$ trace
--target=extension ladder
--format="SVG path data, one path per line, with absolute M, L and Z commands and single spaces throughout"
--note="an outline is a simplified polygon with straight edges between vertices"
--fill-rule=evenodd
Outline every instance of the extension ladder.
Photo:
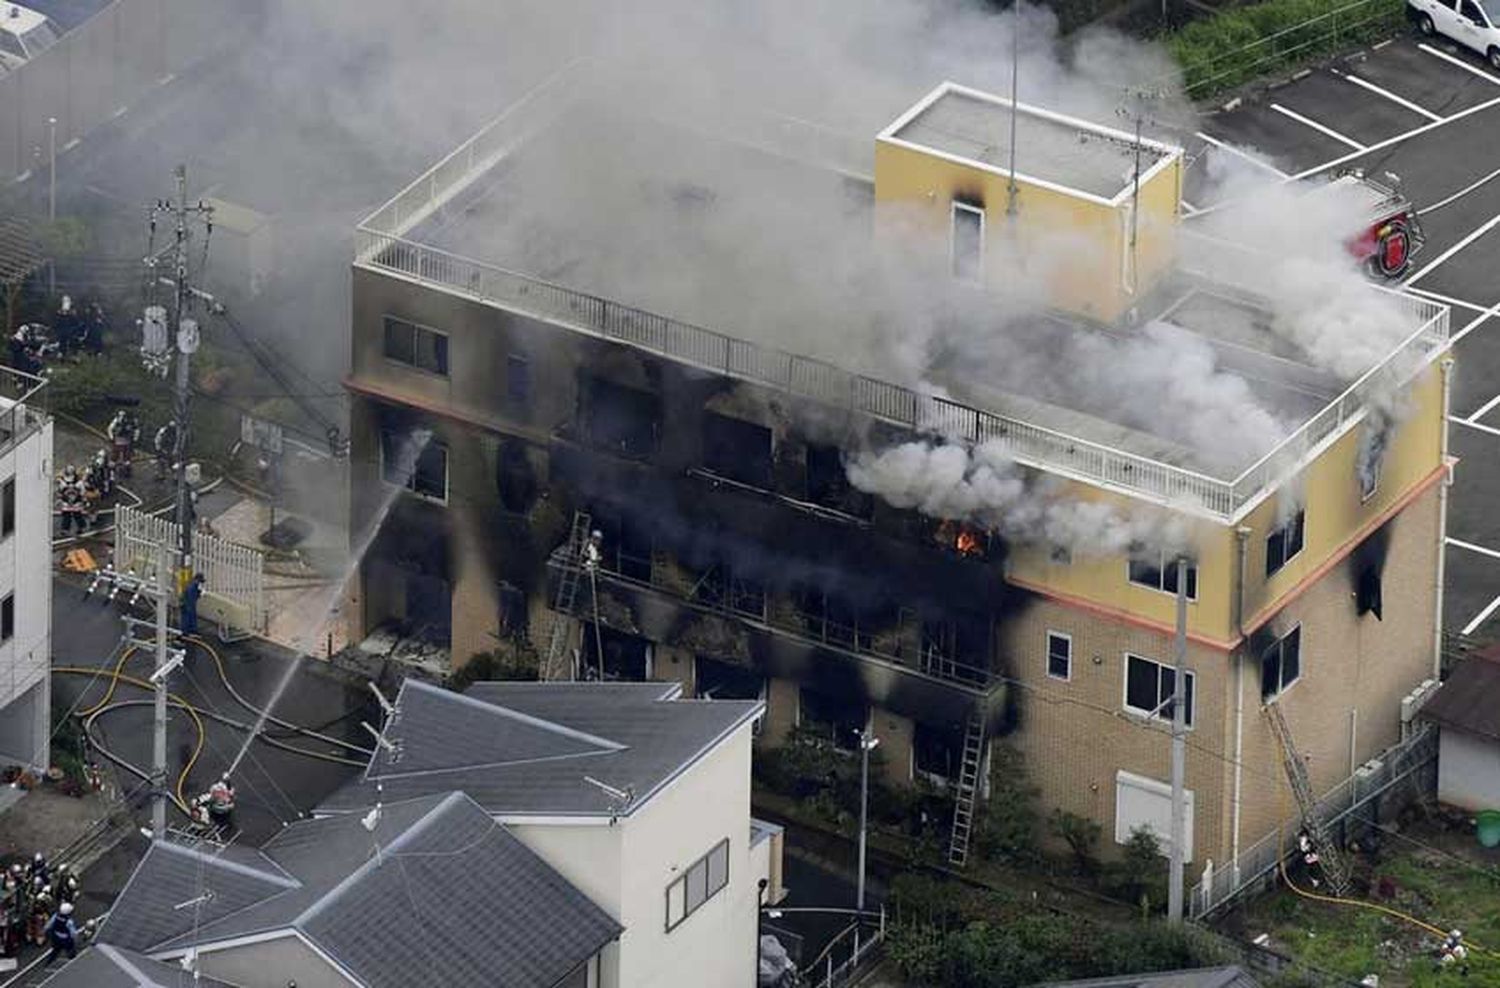
M 965 733 L 962 760 L 955 795 L 954 817 L 948 858 L 949 864 L 962 869 L 966 864 L 973 824 L 973 817 L 978 794 L 985 741 L 985 721 L 982 709 L 976 709 L 969 719 Z
M 542 668 L 542 680 L 571 679 L 573 674 L 571 666 L 560 669 L 565 659 L 567 642 L 576 619 L 574 613 L 579 583 L 581 579 L 583 553 L 591 532 L 591 516 L 579 510 L 574 514 L 570 535 L 560 559 L 560 575 L 553 606 L 553 612 L 546 653 Z
M 1350 889 L 1350 874 L 1342 852 L 1320 819 L 1305 763 L 1298 752 L 1279 703 L 1273 700 L 1264 707 L 1273 731 L 1281 747 L 1284 766 L 1300 810 L 1303 825 L 1314 846 L 1321 869 L 1336 896 L 1346 896 Z

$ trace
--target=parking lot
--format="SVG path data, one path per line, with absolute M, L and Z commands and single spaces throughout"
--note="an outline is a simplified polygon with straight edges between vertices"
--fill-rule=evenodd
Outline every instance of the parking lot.
M 1420 39 L 1415 33 L 1355 52 L 1250 99 L 1206 115 L 1196 133 L 1183 136 L 1191 161 L 1185 197 L 1197 210 L 1211 207 L 1204 179 L 1207 163 L 1220 154 L 1253 161 L 1256 167 L 1294 179 L 1346 168 L 1362 168 L 1374 178 L 1393 172 L 1418 209 L 1428 242 L 1403 282 L 1407 289 L 1450 304 L 1457 362 L 1450 420 L 1450 452 L 1459 459 L 1449 507 L 1444 621 L 1448 629 L 1481 638 L 1500 636 L 1500 512 L 1493 509 L 1500 490 L 1500 73 L 1491 72 L 1481 58 L 1442 38 Z

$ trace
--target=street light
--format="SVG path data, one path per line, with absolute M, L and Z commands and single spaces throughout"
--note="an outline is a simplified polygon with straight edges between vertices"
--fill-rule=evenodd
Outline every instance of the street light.
M 862 914 L 865 907 L 866 852 L 867 835 L 869 754 L 879 745 L 879 739 L 863 729 L 858 733 L 861 752 L 861 799 L 858 847 L 857 910 Z

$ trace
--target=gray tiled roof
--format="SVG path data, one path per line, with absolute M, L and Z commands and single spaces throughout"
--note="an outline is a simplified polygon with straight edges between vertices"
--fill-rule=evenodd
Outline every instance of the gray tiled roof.
M 1495 740 L 1500 740 L 1500 661 L 1476 655 L 1457 664 L 1448 678 L 1422 709 L 1421 715 L 1445 727 L 1455 728 Z
M 178 965 L 157 961 L 136 952 L 105 944 L 97 944 L 83 950 L 76 959 L 70 961 L 41 984 L 40 988 L 236 988 L 226 982 L 203 976 L 194 982 L 192 974 Z
M 491 813 L 525 815 L 608 815 L 622 811 L 603 790 L 585 781 L 586 776 L 636 797 L 627 813 L 644 804 L 655 791 L 764 709 L 758 701 L 681 700 L 677 683 L 475 683 L 462 695 L 409 678 L 402 686 L 386 736 L 400 745 L 399 758 L 379 750 L 364 776 L 345 785 L 319 807 L 321 813 L 348 813 L 374 805 L 377 781 L 386 798 L 412 798 L 459 788 Z
M 1238 965 L 1218 967 L 1113 977 L 1067 982 L 1050 983 L 1037 988 L 1259 988 L 1259 983 Z
M 366 830 L 357 814 L 298 822 L 284 829 L 258 852 L 267 868 L 293 877 L 233 911 L 220 910 L 196 927 L 177 928 L 138 949 L 161 953 L 257 934 L 296 930 L 370 988 L 434 984 L 502 984 L 510 988 L 547 988 L 623 932 L 617 923 L 462 793 L 451 793 L 384 805 L 373 831 Z M 158 903 L 179 903 L 199 894 L 197 873 L 174 867 L 181 850 L 157 843 L 117 900 L 111 917 L 159 911 Z M 138 944 L 158 924 L 121 924 Z M 113 917 L 99 939 L 115 944 Z

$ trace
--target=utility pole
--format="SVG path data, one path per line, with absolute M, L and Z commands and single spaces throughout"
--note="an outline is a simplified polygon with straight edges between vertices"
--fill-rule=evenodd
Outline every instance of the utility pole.
M 859 732 L 859 741 L 861 752 L 861 801 L 858 846 L 857 908 L 862 915 L 865 908 L 866 853 L 867 840 L 868 788 L 869 759 L 871 751 L 878 747 L 879 741 L 867 728 Z
M 146 259 L 149 289 L 143 349 L 147 367 L 164 376 L 171 361 L 172 332 L 175 328 L 176 368 L 173 399 L 174 438 L 173 455 L 176 489 L 175 499 L 178 545 L 159 545 L 157 558 L 155 644 L 156 655 L 153 750 L 153 839 L 160 840 L 165 835 L 167 787 L 166 750 L 167 677 L 174 663 L 182 663 L 184 652 L 169 658 L 168 606 L 179 592 L 179 583 L 191 575 L 192 557 L 191 492 L 188 485 L 186 456 L 189 421 L 190 356 L 199 348 L 199 324 L 188 315 L 196 297 L 189 280 L 190 219 L 201 219 L 204 224 L 204 258 L 212 228 L 212 208 L 202 203 L 188 205 L 185 165 L 178 165 L 174 172 L 177 193 L 171 201 L 159 200 L 149 210 L 152 246 Z M 174 239 L 170 252 L 173 273 L 170 309 L 172 327 L 165 326 L 166 307 L 153 304 L 160 258 L 153 243 L 158 217 L 171 216 Z
M 1186 752 L 1186 661 L 1187 584 L 1188 562 L 1186 555 L 1179 555 L 1175 561 L 1177 582 L 1176 613 L 1175 666 L 1172 703 L 1170 865 L 1168 897 L 1168 919 L 1171 924 L 1182 924 L 1184 916 L 1184 869 L 1186 834 L 1185 758 Z
M 1018 90 L 1020 17 L 1019 0 L 1013 0 L 1012 11 L 1011 84 L 1010 89 L 1011 109 L 1009 123 L 1009 151 L 1007 197 L 1006 215 L 1013 219 L 1018 211 L 1018 188 L 1016 182 L 1016 158 L 1018 102 Z
M 152 841 L 164 839 L 166 830 L 167 770 L 167 678 L 168 648 L 167 631 L 168 587 L 172 586 L 168 547 L 162 544 L 157 553 L 155 632 L 156 656 L 155 671 L 152 678 L 155 684 L 154 697 L 152 784 Z

